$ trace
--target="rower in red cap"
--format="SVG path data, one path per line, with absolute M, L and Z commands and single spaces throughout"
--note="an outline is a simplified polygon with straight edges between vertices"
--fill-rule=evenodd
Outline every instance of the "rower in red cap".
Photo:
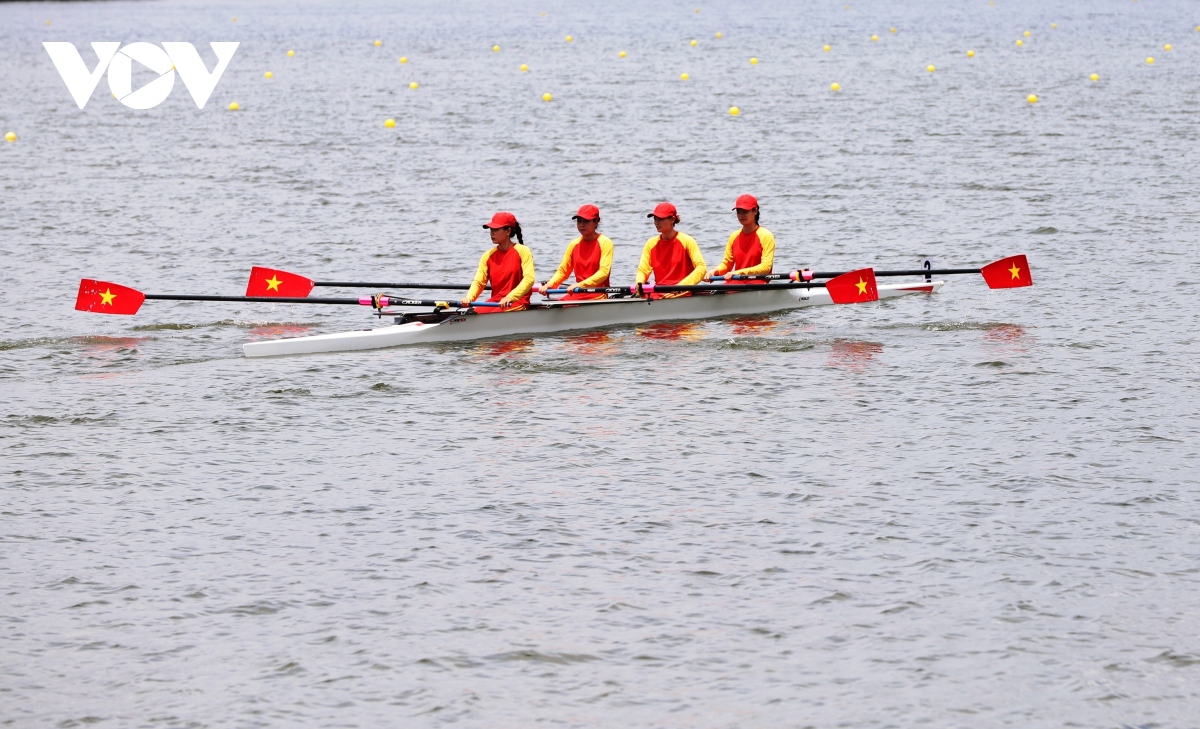
M 734 207 L 741 229 L 733 232 L 729 237 L 722 262 L 708 273 L 708 278 L 724 277 L 729 284 L 768 283 L 763 279 L 750 279 L 732 280 L 734 276 L 751 276 L 772 273 L 775 247 L 775 240 L 772 233 L 758 224 L 760 214 L 758 202 L 752 195 L 744 194 L 737 198 Z
M 655 285 L 694 285 L 703 280 L 707 269 L 704 259 L 694 239 L 690 236 L 674 230 L 680 219 L 675 206 L 667 202 L 661 202 L 648 217 L 653 218 L 658 235 L 651 238 L 645 244 L 637 271 L 634 293 L 641 293 L 641 286 L 653 275 Z M 689 291 L 663 294 L 650 293 L 651 298 L 667 298 L 690 295 Z
M 608 287 L 613 255 L 613 243 L 608 237 L 598 233 L 600 214 L 597 206 L 586 204 L 581 206 L 573 217 L 580 235 L 569 243 L 560 265 L 554 275 L 537 290 L 544 296 L 547 290 L 559 287 L 574 272 L 576 283 L 567 287 L 572 292 L 562 296 L 563 300 L 573 300 L 607 298 L 604 293 L 577 293 L 577 288 Z
M 491 297 L 487 301 L 499 303 L 499 308 L 481 307 L 475 310 L 480 314 L 518 311 L 528 308 L 533 287 L 535 283 L 535 271 L 532 253 L 523 243 L 521 228 L 515 216 L 507 212 L 497 212 L 484 227 L 489 229 L 494 248 L 485 252 L 482 257 L 470 288 L 461 301 L 465 305 L 476 300 L 485 286 L 491 285 Z M 514 235 L 518 242 L 512 241 Z

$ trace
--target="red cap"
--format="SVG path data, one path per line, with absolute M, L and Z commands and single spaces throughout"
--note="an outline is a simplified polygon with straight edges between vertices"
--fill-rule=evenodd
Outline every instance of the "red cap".
M 508 212 L 497 212 L 492 217 L 491 221 L 481 227 L 493 229 L 507 227 L 513 227 L 517 225 L 517 220 L 514 215 Z
M 747 194 L 743 194 L 738 197 L 735 203 L 734 210 L 751 210 L 759 207 L 758 202 L 754 196 Z
M 652 217 L 663 218 L 675 216 L 677 215 L 677 211 L 674 205 L 668 202 L 662 202 L 655 207 L 653 212 L 646 217 Z
M 590 204 L 585 204 L 578 209 L 577 214 L 573 216 L 573 219 L 581 219 L 590 221 L 598 219 L 600 215 L 599 209 L 595 206 Z

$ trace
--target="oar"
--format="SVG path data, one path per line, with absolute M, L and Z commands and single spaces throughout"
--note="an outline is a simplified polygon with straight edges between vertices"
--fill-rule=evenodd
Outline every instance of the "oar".
M 1031 272 L 1025 255 L 1021 254 L 996 261 L 981 268 L 919 269 L 884 271 L 875 271 L 874 276 L 881 277 L 920 276 L 974 274 L 982 274 L 989 288 L 1012 288 L 1032 285 Z M 734 276 L 732 280 L 769 280 L 810 281 L 816 279 L 836 278 L 846 272 L 830 272 L 814 271 L 805 269 L 781 274 L 747 275 Z
M 317 281 L 286 271 L 255 266 L 251 272 L 246 291 L 246 297 L 265 297 L 270 296 L 307 297 L 314 287 L 366 288 L 373 289 L 468 290 L 471 284 L 400 283 L 372 282 Z
M 420 299 L 402 299 L 381 295 L 353 298 L 261 297 L 205 295 L 146 294 L 126 286 L 90 279 L 82 279 L 75 306 L 76 310 L 107 314 L 135 315 L 145 300 L 281 303 L 369 306 L 377 310 L 389 306 L 428 306 L 436 309 L 465 308 L 461 301 L 440 301 Z M 470 306 L 484 307 L 499 306 L 496 302 L 473 302 Z
M 866 268 L 840 274 L 825 282 L 808 281 L 778 284 L 749 284 L 732 286 L 724 284 L 670 285 L 647 284 L 637 284 L 630 288 L 620 287 L 589 287 L 577 289 L 578 293 L 601 293 L 625 296 L 644 296 L 657 293 L 700 292 L 735 292 L 822 287 L 826 288 L 835 304 L 862 303 L 879 300 L 873 269 Z M 576 290 L 572 287 L 568 289 L 554 289 L 546 293 L 568 293 Z

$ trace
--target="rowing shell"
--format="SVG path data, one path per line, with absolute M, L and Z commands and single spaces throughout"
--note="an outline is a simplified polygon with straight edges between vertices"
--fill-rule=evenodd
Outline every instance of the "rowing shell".
M 785 310 L 832 304 L 829 294 L 824 288 L 794 289 L 758 290 L 655 300 L 614 299 L 585 302 L 544 302 L 524 311 L 483 316 L 471 313 L 451 316 L 435 323 L 412 322 L 356 331 L 243 343 L 244 356 L 257 357 L 365 350 L 416 344 L 463 341 L 631 325 L 662 321 L 704 319 L 767 313 Z M 878 285 L 878 295 L 882 299 L 913 293 L 933 293 L 942 287 L 943 280 L 919 283 Z

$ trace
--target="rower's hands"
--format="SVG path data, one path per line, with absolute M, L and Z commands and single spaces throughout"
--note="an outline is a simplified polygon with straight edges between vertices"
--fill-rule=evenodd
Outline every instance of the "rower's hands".
M 509 296 L 506 296 L 499 301 L 499 306 L 501 309 L 505 309 L 509 308 L 513 305 L 514 301 L 513 297 Z
M 547 283 L 543 283 L 537 288 L 537 292 L 544 297 L 549 289 Z

